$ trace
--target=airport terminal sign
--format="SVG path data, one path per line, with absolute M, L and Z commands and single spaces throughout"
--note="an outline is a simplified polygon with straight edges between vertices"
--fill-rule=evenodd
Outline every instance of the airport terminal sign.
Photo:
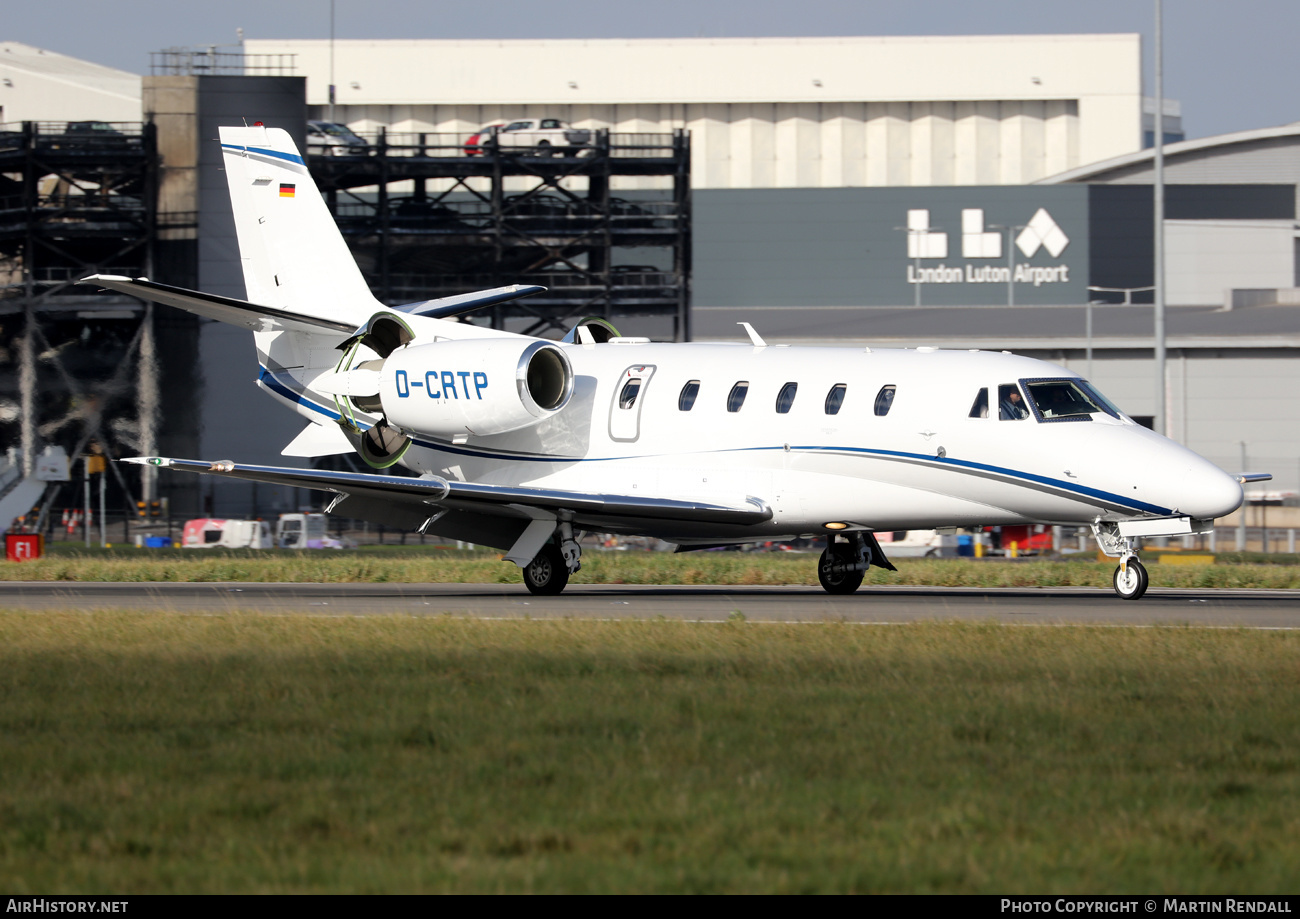
M 1090 234 L 1087 187 L 1077 186 L 975 186 L 907 188 L 704 190 L 695 192 L 695 304 L 700 305 L 922 306 L 1082 304 L 1088 299 Z

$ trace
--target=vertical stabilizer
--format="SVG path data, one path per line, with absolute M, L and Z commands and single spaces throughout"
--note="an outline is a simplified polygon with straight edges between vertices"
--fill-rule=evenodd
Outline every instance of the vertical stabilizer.
M 327 207 L 290 135 L 282 129 L 259 127 L 220 127 L 220 134 L 248 301 L 318 318 L 360 326 L 381 306 L 370 292 Z

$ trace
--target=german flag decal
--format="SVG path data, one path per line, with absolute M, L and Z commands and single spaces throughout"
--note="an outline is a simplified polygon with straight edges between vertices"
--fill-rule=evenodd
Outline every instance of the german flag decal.
M 291 198 L 295 196 L 295 184 L 281 183 L 279 187 L 279 193 L 280 197 L 287 197 Z

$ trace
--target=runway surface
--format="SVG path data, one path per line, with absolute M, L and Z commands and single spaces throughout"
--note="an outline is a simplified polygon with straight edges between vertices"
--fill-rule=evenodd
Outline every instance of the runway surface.
M 41 610 L 139 609 L 189 613 L 258 612 L 269 614 L 467 616 L 489 619 L 667 619 L 721 621 L 739 614 L 753 621 L 891 623 L 943 620 L 986 621 L 1021 624 L 1150 625 L 1300 629 L 1300 591 L 1153 589 L 1140 601 L 1123 601 L 1110 591 L 1093 588 L 998 588 L 864 587 L 851 596 L 831 596 L 813 587 L 574 585 L 558 597 L 532 597 L 522 585 L 470 584 L 373 584 L 0 582 L 0 609 Z

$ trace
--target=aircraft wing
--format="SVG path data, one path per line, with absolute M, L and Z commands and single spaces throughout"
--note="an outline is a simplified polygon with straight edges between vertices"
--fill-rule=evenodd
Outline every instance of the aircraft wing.
M 245 301 L 158 283 L 143 278 L 135 279 L 122 276 L 102 275 L 91 275 L 81 279 L 78 283 L 91 284 L 142 299 L 179 308 L 204 317 L 256 330 L 261 329 L 266 319 L 287 327 L 319 333 L 323 330 L 353 334 L 355 326 L 271 307 L 262 306 Z
M 553 489 L 458 482 L 436 477 L 417 478 L 372 474 L 264 466 L 159 457 L 133 457 L 122 461 L 266 483 L 334 492 L 340 496 L 329 508 L 348 502 L 338 513 L 379 508 L 390 523 L 412 529 L 443 511 L 472 516 L 501 518 L 499 522 L 524 525 L 531 520 L 564 514 L 579 528 L 616 531 L 637 523 L 674 522 L 688 525 L 701 524 L 744 526 L 766 522 L 772 518 L 771 507 L 751 496 L 730 505 L 664 498 L 590 493 Z M 485 526 L 484 531 L 505 533 L 500 539 L 514 542 L 513 526 Z M 469 540 L 494 545 L 490 537 Z M 432 526 L 429 532 L 443 532 L 445 526 Z M 359 512 L 358 518 L 376 519 Z

